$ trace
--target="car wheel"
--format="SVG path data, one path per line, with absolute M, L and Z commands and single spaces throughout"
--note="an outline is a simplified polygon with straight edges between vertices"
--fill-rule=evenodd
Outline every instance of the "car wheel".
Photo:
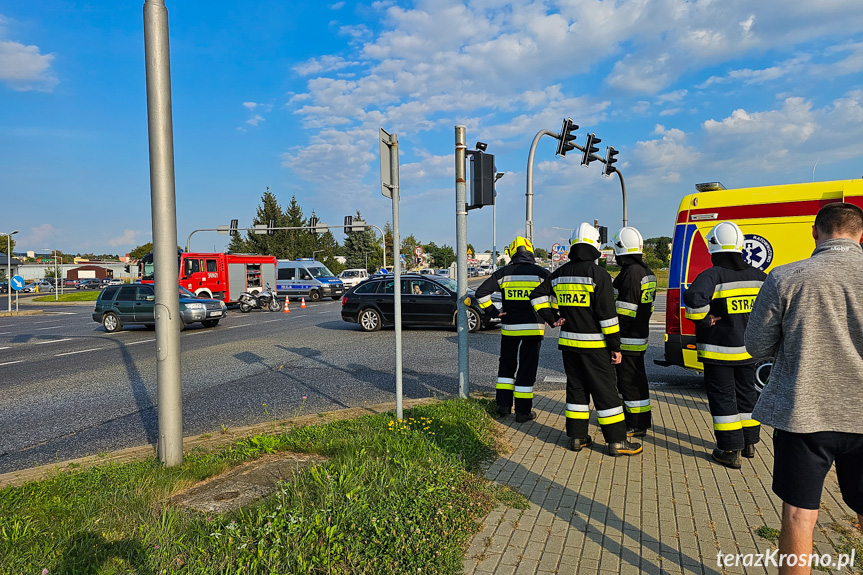
M 273 297 L 269 303 L 269 310 L 273 312 L 277 312 L 280 310 L 281 306 L 277 298 Z
M 479 331 L 481 327 L 481 320 L 478 312 L 469 306 L 467 309 L 468 319 L 468 328 L 470 333 L 475 333 Z
M 220 320 L 219 319 L 216 319 L 212 320 L 206 320 L 202 321 L 202 325 L 206 328 L 210 328 L 215 327 L 217 326 Z
M 116 332 L 122 329 L 122 324 L 117 315 L 113 312 L 107 312 L 103 317 L 102 323 L 104 327 L 107 332 L 112 333 Z
M 316 302 L 320 301 L 321 297 L 321 296 L 320 292 L 316 290 L 312 290 L 309 295 L 309 300 L 312 302 Z
M 372 332 L 380 330 L 382 322 L 380 314 L 374 308 L 366 308 L 359 313 L 358 322 L 363 331 Z
M 245 302 L 241 302 L 239 305 L 239 308 L 242 313 L 246 313 L 250 312 L 252 308 L 249 304 Z

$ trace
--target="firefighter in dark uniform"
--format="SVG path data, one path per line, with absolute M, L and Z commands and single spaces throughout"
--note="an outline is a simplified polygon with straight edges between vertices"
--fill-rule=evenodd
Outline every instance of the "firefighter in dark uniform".
M 623 399 L 628 438 L 645 436 L 647 429 L 651 427 L 651 409 L 648 384 L 644 361 L 649 335 L 649 323 L 653 310 L 656 287 L 656 278 L 653 273 L 643 262 L 643 237 L 635 227 L 624 227 L 615 234 L 612 242 L 617 263 L 622 268 L 612 284 L 616 294 L 615 305 L 620 327 L 622 361 L 616 365 L 617 387 Z
M 599 232 L 591 225 L 582 222 L 572 238 L 568 262 L 553 272 L 530 296 L 533 307 L 548 324 L 560 327 L 559 343 L 566 375 L 566 430 L 571 451 L 579 451 L 593 442 L 588 432 L 591 397 L 597 410 L 598 420 L 610 455 L 614 456 L 639 454 L 642 450 L 641 444 L 628 440 L 622 403 L 615 384 L 615 373 L 612 364 L 620 363 L 621 355 L 618 317 L 615 311 L 612 281 L 607 271 L 593 262 L 600 257 Z
M 683 295 L 686 318 L 695 322 L 697 356 L 704 366 L 704 379 L 717 444 L 711 459 L 724 466 L 736 469 L 741 467 L 741 457 L 753 458 L 760 434 L 760 424 L 751 417 L 757 398 L 755 383 L 755 361 L 747 351 L 744 342 L 744 335 L 752 305 L 766 276 L 764 272 L 747 264 L 742 256 L 744 237 L 738 226 L 732 222 L 720 222 L 707 234 L 706 239 L 713 266 L 699 274 Z
M 533 247 L 526 238 L 516 237 L 504 252 L 512 258 L 509 264 L 497 270 L 476 289 L 476 295 L 480 307 L 492 317 L 501 316 L 501 343 L 496 392 L 497 412 L 503 416 L 511 413 L 514 399 L 516 422 L 522 423 L 536 418 L 536 413 L 532 410 L 533 388 L 539 361 L 540 348 L 544 335 L 544 322 L 535 312 L 530 304 L 529 295 L 550 273 L 536 264 Z M 502 311 L 498 312 L 491 299 L 491 295 L 499 291 L 502 296 Z

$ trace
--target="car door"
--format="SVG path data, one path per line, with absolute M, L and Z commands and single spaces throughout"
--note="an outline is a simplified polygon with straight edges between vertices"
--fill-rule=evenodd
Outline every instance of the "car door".
M 121 286 L 114 301 L 114 311 L 118 314 L 119 318 L 122 323 L 131 323 L 135 322 L 135 305 L 137 298 L 137 286 Z
M 434 282 L 424 279 L 410 279 L 407 293 L 408 303 L 407 307 L 410 311 L 413 322 L 425 324 L 450 324 L 455 310 L 454 299 L 451 293 L 442 286 Z
M 380 282 L 380 285 L 375 295 L 374 301 L 376 305 L 381 312 L 386 323 L 394 323 L 395 316 L 394 307 L 394 279 L 390 278 Z
M 136 298 L 134 307 L 135 321 L 141 323 L 155 323 L 155 316 L 154 312 L 155 304 L 155 297 L 154 288 L 149 285 L 142 285 L 137 287 Z

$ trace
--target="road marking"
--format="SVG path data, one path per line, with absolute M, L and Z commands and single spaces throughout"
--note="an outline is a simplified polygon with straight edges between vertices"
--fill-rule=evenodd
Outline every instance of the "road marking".
M 226 326 L 225 330 L 226 329 L 231 329 L 235 328 L 244 327 L 251 325 L 252 324 L 239 324 L 241 325 L 230 326 Z
M 155 337 L 154 339 L 151 339 L 134 342 L 129 343 L 125 344 L 125 345 L 129 346 L 138 344 L 152 342 L 156 341 Z
M 55 312 L 51 311 L 53 312 L 45 312 L 46 315 L 80 315 L 80 314 L 73 312 Z
M 52 323 L 57 321 L 55 320 L 47 320 L 49 321 L 45 321 L 33 322 L 33 324 L 37 324 Z
M 7 346 L 5 347 L 0 347 L 0 350 L 11 349 L 11 346 Z
M 33 345 L 39 345 L 43 344 L 54 343 L 73 340 L 71 339 L 73 338 L 65 338 L 63 339 L 53 340 L 38 342 L 37 342 Z
M 0 335 L 7 335 L 12 333 L 14 332 L 4 332 L 0 333 Z
M 59 354 L 55 354 L 55 357 L 58 357 L 70 355 L 84 353 L 101 349 L 105 349 L 102 347 L 98 347 L 100 348 L 94 348 L 76 351 L 63 353 Z
M 567 381 L 566 377 L 552 376 L 547 376 L 543 379 L 545 383 L 566 383 Z
M 40 328 L 35 328 L 36 331 L 41 330 L 56 329 L 54 328 L 60 327 L 64 327 L 60 325 L 53 325 L 55 326 L 51 326 Z
M 2 363 L 0 363 L 0 366 L 2 366 L 20 363 L 24 361 L 25 360 L 17 360 L 15 361 L 8 362 Z
M 325 311 L 321 312 L 317 312 L 320 314 L 325 314 L 330 312 L 328 311 Z
M 270 323 L 274 322 L 281 321 L 281 318 L 278 319 L 270 320 L 263 321 L 259 323 Z

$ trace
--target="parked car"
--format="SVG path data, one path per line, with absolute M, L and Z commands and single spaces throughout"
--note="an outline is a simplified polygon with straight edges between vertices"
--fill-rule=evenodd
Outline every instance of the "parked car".
M 346 269 L 341 272 L 338 277 L 342 282 L 346 289 L 354 286 L 360 283 L 369 277 L 369 275 L 366 269 Z
M 63 283 L 64 288 L 76 288 L 77 286 L 78 280 L 66 279 L 65 279 Z
M 49 282 L 45 281 L 41 281 L 39 282 L 33 282 L 24 286 L 21 291 L 25 293 L 32 293 L 37 292 L 41 293 L 54 292 L 54 285 Z
M 443 277 L 449 278 L 450 277 L 450 273 L 449 269 L 445 268 L 443 268 L 437 270 L 436 275 Z
M 92 316 L 93 320 L 102 324 L 108 333 L 120 331 L 124 325 L 133 324 L 144 325 L 151 329 L 155 327 L 155 292 L 152 284 L 131 284 L 118 286 L 108 286 L 103 289 L 97 298 Z M 199 298 L 187 289 L 178 286 L 180 307 L 181 329 L 190 323 L 201 322 L 206 328 L 215 327 L 227 314 L 227 307 L 223 301 Z
M 424 268 L 419 270 L 419 274 L 422 275 L 433 275 L 435 274 L 435 270 L 430 268 Z
M 1 282 L 0 283 L 0 294 L 4 294 L 8 292 L 9 288 L 9 283 L 5 281 Z
M 76 286 L 76 289 L 97 289 L 101 288 L 101 281 L 97 278 L 84 278 L 86 279 L 79 280 Z
M 402 306 L 402 325 L 455 325 L 457 306 L 457 282 L 451 279 L 433 275 L 408 274 L 401 276 Z M 393 325 L 395 320 L 394 309 L 394 275 L 373 277 L 348 291 L 342 299 L 342 319 L 347 322 L 356 323 L 365 331 L 376 331 L 385 325 Z M 480 308 L 472 290 L 468 290 L 468 327 L 471 333 L 499 323 L 499 318 L 491 318 Z
M 123 285 L 125 284 L 124 280 L 123 280 L 119 278 L 113 278 L 108 280 L 107 285 Z

